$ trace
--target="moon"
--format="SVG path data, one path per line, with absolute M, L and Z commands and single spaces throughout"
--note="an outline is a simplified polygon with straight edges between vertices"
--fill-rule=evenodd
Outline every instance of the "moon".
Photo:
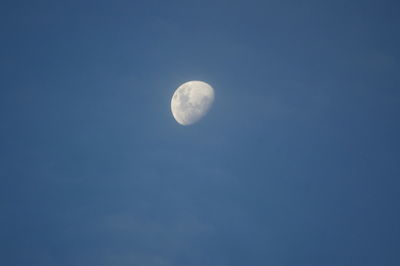
M 214 93 L 214 89 L 210 85 L 205 82 L 199 81 L 190 81 L 183 84 L 177 88 L 172 97 L 171 102 L 171 110 L 174 117 L 177 122 L 182 125 L 191 125 L 195 123 L 207 114 L 213 103 L 215 98 Z

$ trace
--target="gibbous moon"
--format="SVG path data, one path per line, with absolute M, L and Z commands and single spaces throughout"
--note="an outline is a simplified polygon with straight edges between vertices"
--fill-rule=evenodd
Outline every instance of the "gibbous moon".
M 205 115 L 208 111 L 212 105 L 214 100 L 214 89 L 208 84 L 204 82 L 200 81 L 190 81 L 183 84 L 176 89 L 171 100 L 171 110 L 174 117 L 177 122 L 182 125 L 190 125 L 195 123 Z

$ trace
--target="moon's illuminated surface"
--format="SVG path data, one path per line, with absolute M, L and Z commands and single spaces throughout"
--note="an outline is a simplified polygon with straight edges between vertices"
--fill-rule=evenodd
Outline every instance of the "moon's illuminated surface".
M 174 117 L 177 122 L 182 125 L 189 125 L 193 124 L 203 117 L 208 111 L 212 105 L 214 100 L 214 89 L 208 84 L 204 82 L 200 81 L 190 81 L 183 84 L 177 88 L 173 95 L 171 102 L 171 110 Z

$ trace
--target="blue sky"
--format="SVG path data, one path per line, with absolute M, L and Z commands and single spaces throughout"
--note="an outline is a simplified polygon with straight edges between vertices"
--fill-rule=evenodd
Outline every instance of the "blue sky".
M 109 266 L 122 265 L 160 266 L 251 265 L 290 266 L 395 266 L 400 264 L 398 250 L 400 238 L 399 178 L 400 174 L 400 69 L 399 4 L 394 1 L 80 1 L 3 1 L 0 5 L 1 48 L 0 113 L 0 265 L 11 266 L 83 265 Z M 170 99 L 175 89 L 188 80 L 202 80 L 214 86 L 216 97 L 214 106 L 204 119 L 189 127 L 183 127 L 176 123 L 170 111 Z

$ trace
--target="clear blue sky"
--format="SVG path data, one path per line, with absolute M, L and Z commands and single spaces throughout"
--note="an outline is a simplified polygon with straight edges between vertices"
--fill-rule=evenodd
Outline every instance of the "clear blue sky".
M 310 1 L 285 0 L 257 1 L 152 1 L 1 1 L 0 3 L 0 266 L 237 266 L 250 265 L 283 266 L 400 266 L 400 60 L 400 4 L 396 1 Z M 178 85 L 190 80 L 202 80 L 214 86 L 216 98 L 213 108 L 205 118 L 193 126 L 183 127 L 175 122 L 170 111 L 170 98 Z

